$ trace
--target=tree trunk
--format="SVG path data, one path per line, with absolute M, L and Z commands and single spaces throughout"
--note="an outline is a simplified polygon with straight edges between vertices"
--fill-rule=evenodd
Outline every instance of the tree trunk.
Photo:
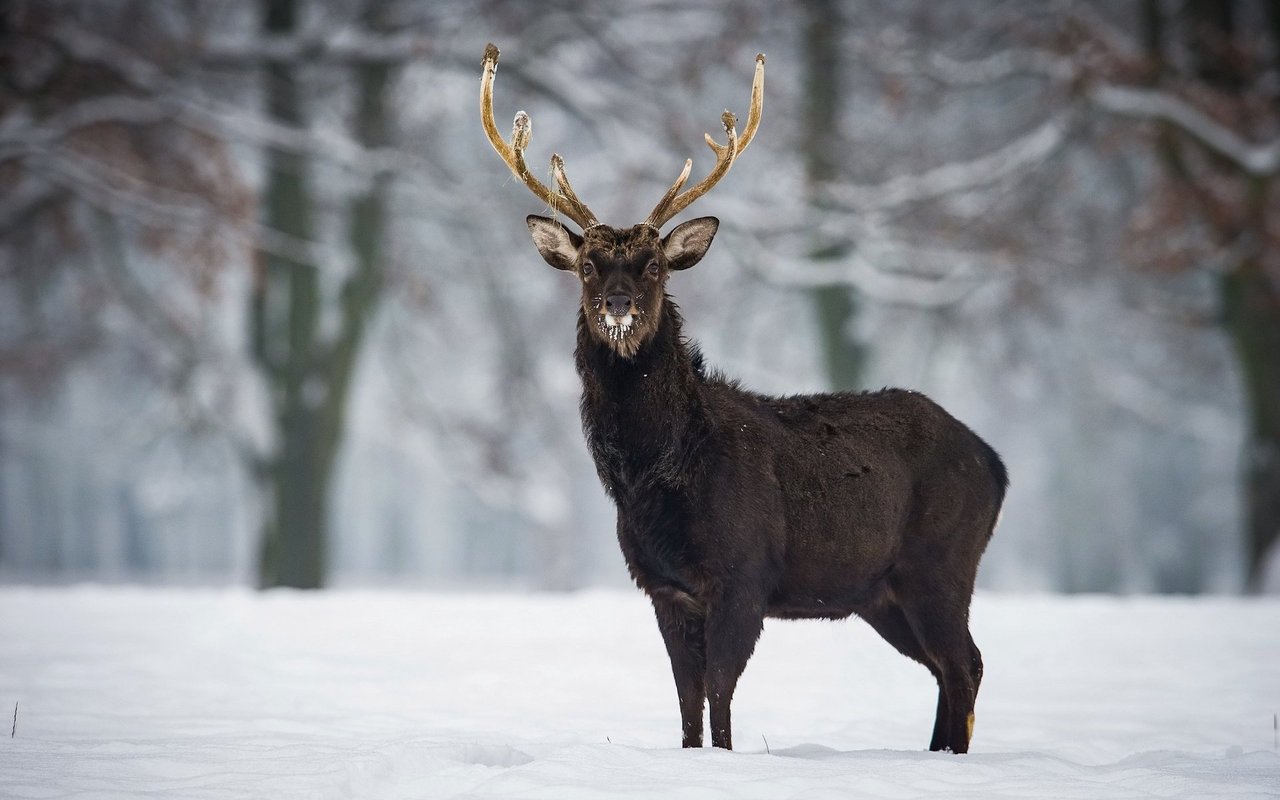
M 259 273 L 251 300 L 253 355 L 269 381 L 276 433 L 276 451 L 267 457 L 258 473 L 266 493 L 261 547 L 260 583 L 263 587 L 280 586 L 316 588 L 322 585 L 325 567 L 327 464 L 318 434 L 317 395 L 324 388 L 314 383 L 313 363 L 319 301 L 317 267 L 273 254 L 262 254 Z M 299 240 L 311 241 L 314 226 L 309 161 L 301 154 L 272 148 L 267 153 L 263 209 L 265 225 Z M 299 128 L 304 126 L 301 92 L 293 65 L 283 61 L 268 61 L 265 66 L 267 112 L 273 121 Z M 263 0 L 263 24 L 267 35 L 289 35 L 295 31 L 297 12 L 295 0 Z
M 1266 253 L 1247 258 L 1221 279 L 1223 321 L 1238 358 L 1244 386 L 1248 424 L 1243 462 L 1245 493 L 1247 587 L 1256 591 L 1260 587 L 1267 558 L 1280 535 L 1280 290 L 1267 272 Z M 1186 6 L 1189 53 L 1193 53 L 1197 77 L 1223 93 L 1240 93 L 1247 84 L 1236 52 L 1239 48 L 1235 3 L 1224 0 L 1194 0 Z M 1264 250 L 1268 239 L 1267 221 L 1272 179 L 1256 177 L 1238 172 L 1230 176 L 1241 188 L 1243 220 L 1218 234 L 1225 244 L 1243 235 L 1255 236 Z M 1278 3 L 1269 7 L 1270 34 L 1280 34 Z M 1280 38 L 1273 38 L 1272 47 L 1280 47 Z
M 840 44 L 843 27 L 837 0 L 807 0 L 804 4 L 806 15 L 804 58 L 804 120 L 802 139 L 809 206 L 819 205 L 818 188 L 822 183 L 839 178 L 836 156 L 839 148 L 839 128 L 842 94 L 838 85 Z M 865 358 L 864 348 L 852 338 L 851 329 L 857 310 L 856 296 L 846 287 L 833 285 L 811 289 L 820 339 L 831 388 L 837 390 L 858 388 Z M 848 242 L 834 243 L 815 243 L 808 257 L 815 262 L 837 260 L 848 252 Z
M 1243 260 L 1219 279 L 1224 328 L 1235 349 L 1243 381 L 1248 424 L 1243 462 L 1245 493 L 1247 587 L 1258 590 L 1268 556 L 1280 537 L 1280 289 L 1267 271 L 1268 214 L 1271 207 L 1272 178 L 1253 176 L 1219 161 L 1209 177 L 1194 174 L 1183 152 L 1183 143 L 1171 127 L 1164 126 L 1157 144 L 1168 173 L 1187 187 L 1221 247 L 1226 248 L 1246 236 L 1256 239 L 1261 252 Z M 1196 79 L 1227 95 L 1240 93 L 1247 83 L 1238 54 L 1236 5 L 1228 0 L 1193 0 L 1178 8 L 1184 41 Z M 1164 56 L 1166 28 L 1158 0 L 1145 0 L 1143 17 L 1147 50 L 1151 60 L 1151 83 L 1158 83 L 1170 66 Z M 1234 185 L 1241 203 L 1222 203 L 1197 185 L 1210 179 Z M 1272 2 L 1267 9 L 1268 32 L 1274 49 L 1280 46 L 1280 3 Z
M 1239 359 L 1247 401 L 1249 426 L 1244 460 L 1247 537 L 1246 551 L 1249 588 L 1259 590 L 1266 559 L 1280 537 L 1280 294 L 1258 259 L 1249 259 L 1242 267 L 1223 277 L 1223 295 L 1226 325 Z
M 382 286 L 386 207 L 389 176 L 378 173 L 350 204 L 347 235 L 355 263 L 339 294 L 340 327 L 333 340 L 322 340 L 317 327 L 321 300 L 316 266 L 268 254 L 251 304 L 254 355 L 270 381 L 278 429 L 278 450 L 262 467 L 261 474 L 271 496 L 263 531 L 260 585 L 319 589 L 326 580 L 330 489 L 336 459 L 340 449 L 355 365 Z M 313 204 L 308 184 L 309 166 L 304 156 L 271 150 L 265 194 L 266 224 L 307 242 L 312 238 Z M 389 143 L 389 124 L 385 95 L 393 67 L 386 60 L 355 63 L 357 89 L 356 138 L 366 148 L 382 147 Z M 273 119 L 300 128 L 304 123 L 298 84 L 292 64 L 267 62 L 268 104 Z M 296 26 L 294 0 L 266 0 L 266 32 L 287 35 Z M 375 10 L 369 14 L 371 24 L 379 25 Z

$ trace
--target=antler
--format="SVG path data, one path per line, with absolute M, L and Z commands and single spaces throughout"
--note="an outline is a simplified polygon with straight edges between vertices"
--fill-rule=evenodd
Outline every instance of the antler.
M 687 159 L 680 175 L 650 214 L 645 224 L 656 228 L 660 227 L 712 188 L 730 169 L 738 156 L 746 150 L 758 128 L 762 111 L 765 55 L 757 54 L 749 112 L 745 130 L 740 138 L 736 133 L 736 117 L 727 110 L 722 114 L 722 121 L 727 137 L 727 145 L 720 145 L 708 134 L 704 134 L 705 141 L 716 155 L 716 164 L 705 178 L 682 193 L 680 191 L 690 174 L 692 161 Z
M 493 88 L 499 56 L 499 49 L 490 42 L 484 51 L 481 96 L 481 114 L 483 126 L 491 144 L 515 175 L 522 180 L 531 191 L 551 208 L 553 213 L 560 212 L 574 221 L 584 230 L 599 223 L 596 217 L 581 201 L 573 190 L 565 173 L 563 159 L 557 154 L 553 154 L 551 161 L 552 174 L 559 191 L 553 191 L 541 182 L 528 170 L 523 156 L 531 138 L 531 118 L 522 110 L 515 115 L 510 145 L 502 139 L 495 122 L 493 110 Z

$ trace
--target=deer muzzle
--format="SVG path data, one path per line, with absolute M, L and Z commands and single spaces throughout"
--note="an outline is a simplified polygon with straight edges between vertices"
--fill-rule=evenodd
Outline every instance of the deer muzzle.
M 611 294 L 606 298 L 605 305 L 605 310 L 606 314 L 616 317 L 621 317 L 631 313 L 633 306 L 633 298 L 628 294 Z

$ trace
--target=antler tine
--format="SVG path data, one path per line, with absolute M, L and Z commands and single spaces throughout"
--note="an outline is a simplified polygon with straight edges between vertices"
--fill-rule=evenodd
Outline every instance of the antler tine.
M 553 173 L 560 191 L 553 191 L 536 178 L 525 163 L 524 152 L 531 138 L 531 118 L 522 110 L 514 118 L 511 143 L 504 142 L 495 122 L 493 108 L 493 88 L 500 51 L 490 42 L 485 49 L 482 65 L 481 114 L 482 124 L 491 145 L 515 175 L 541 200 L 555 212 L 561 212 L 585 229 L 598 223 L 596 217 L 575 194 L 564 175 L 563 164 L 558 155 L 553 157 Z M 560 164 L 557 171 L 556 162 Z
M 668 215 L 660 221 L 656 221 L 660 213 L 665 211 L 677 195 L 691 173 L 692 160 L 687 158 L 680 174 L 648 217 L 644 224 L 657 228 L 674 214 Z
M 728 141 L 727 145 L 719 145 L 708 134 L 704 134 L 705 140 L 716 154 L 716 163 L 709 174 L 698 183 L 681 193 L 676 194 L 687 178 L 689 167 L 682 171 L 681 175 L 650 214 L 645 224 L 657 229 L 712 188 L 728 171 L 732 165 L 738 150 L 738 138 L 736 132 L 736 119 L 731 112 L 726 111 L 721 115 Z M 686 166 L 691 163 L 686 159 Z
M 559 155 L 553 153 L 551 160 L 551 166 L 552 174 L 561 194 L 568 203 L 580 210 L 583 218 L 578 223 L 585 229 L 600 224 L 595 216 L 579 199 L 570 184 L 565 171 L 563 159 Z
M 726 145 L 720 145 L 708 134 L 704 134 L 704 139 L 716 155 L 716 164 L 705 178 L 682 193 L 679 192 L 688 177 L 692 163 L 687 159 L 683 172 L 650 214 L 645 224 L 655 228 L 659 228 L 712 188 L 729 170 L 740 154 L 744 152 L 754 137 L 761 121 L 763 102 L 764 54 L 757 54 L 748 118 L 741 138 L 736 135 L 736 118 L 727 109 L 721 117 L 728 140 Z
M 757 132 L 762 116 L 765 55 L 761 53 L 756 55 L 756 61 L 748 119 L 738 145 L 738 156 L 744 153 Z

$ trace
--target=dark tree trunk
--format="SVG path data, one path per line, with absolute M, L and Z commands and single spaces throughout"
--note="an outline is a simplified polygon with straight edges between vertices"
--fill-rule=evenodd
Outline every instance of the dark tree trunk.
M 1247 582 L 1250 589 L 1259 589 L 1265 563 L 1280 534 L 1280 288 L 1267 270 L 1267 214 L 1271 204 L 1272 180 L 1240 173 L 1232 176 L 1240 188 L 1242 218 L 1228 231 L 1221 231 L 1223 238 L 1253 237 L 1263 253 L 1242 260 L 1222 278 L 1223 320 L 1239 360 L 1247 407 L 1248 424 L 1244 456 Z M 1195 0 L 1187 5 L 1189 43 L 1198 77 L 1219 91 L 1238 94 L 1247 84 L 1238 55 L 1236 3 L 1225 0 Z M 1270 4 L 1271 33 L 1275 34 L 1277 4 Z M 1280 39 L 1273 39 L 1272 48 L 1280 47 Z
M 382 285 L 382 265 L 388 176 L 378 174 L 350 204 L 347 234 L 355 262 L 339 296 L 341 325 L 333 340 L 322 339 L 318 326 L 322 303 L 316 265 L 266 253 L 251 302 L 252 342 L 254 357 L 268 379 L 277 429 L 277 450 L 260 465 L 260 476 L 267 493 L 260 568 L 260 585 L 319 589 L 326 579 L 331 480 L 340 447 L 355 364 Z M 268 153 L 264 208 L 266 225 L 301 240 L 311 242 L 314 224 L 308 159 L 295 153 L 273 150 Z M 382 61 L 353 65 L 357 84 L 356 139 L 368 148 L 388 144 L 388 124 L 385 94 L 392 67 Z M 269 61 L 266 66 L 268 110 L 274 120 L 301 128 L 306 125 L 295 64 Z M 295 0 L 264 0 L 264 29 L 268 34 L 287 35 L 296 31 Z
M 840 178 L 836 154 L 840 151 L 839 136 L 842 96 L 838 80 L 840 72 L 840 42 L 843 29 L 840 5 L 836 0 L 805 0 L 804 7 L 807 19 L 804 30 L 804 124 L 802 128 L 802 143 L 810 205 L 817 205 L 820 184 Z M 850 330 L 857 313 L 856 297 L 847 287 L 832 285 L 811 290 L 825 364 L 832 390 L 851 389 L 859 386 L 865 357 L 864 348 L 853 339 Z M 848 253 L 849 243 L 817 243 L 808 255 L 816 263 L 838 259 Z
M 325 568 L 327 463 L 319 434 L 316 396 L 323 388 L 314 382 L 313 367 L 319 298 L 316 266 L 273 254 L 263 254 L 251 304 L 253 353 L 269 382 L 276 433 L 276 449 L 261 465 L 260 476 L 266 490 L 260 571 L 261 586 L 321 587 Z M 267 151 L 263 211 L 265 225 L 301 241 L 311 241 L 314 223 L 308 159 L 298 153 L 275 149 Z M 267 61 L 265 71 L 267 112 L 274 121 L 300 128 L 304 127 L 302 100 L 294 65 L 285 61 Z M 289 35 L 297 29 L 297 8 L 294 0 L 263 0 L 263 29 L 269 35 Z
M 1244 460 L 1246 492 L 1248 582 L 1251 589 L 1260 589 L 1261 570 L 1280 536 L 1280 294 L 1273 279 L 1265 273 L 1259 259 L 1249 259 L 1238 269 L 1223 278 L 1225 321 L 1240 363 L 1248 406 L 1249 425 Z
M 1224 328 L 1233 345 L 1242 377 L 1248 424 L 1243 462 L 1245 493 L 1247 583 L 1252 590 L 1259 588 L 1266 560 L 1280 538 L 1280 294 L 1275 257 L 1267 248 L 1274 235 L 1267 227 L 1273 205 L 1274 178 L 1251 175 L 1217 159 L 1211 175 L 1195 174 L 1184 154 L 1187 144 L 1166 125 L 1159 138 L 1159 152 L 1170 175 L 1185 185 L 1221 247 L 1229 247 L 1244 238 L 1253 240 L 1257 252 L 1231 265 L 1220 281 Z M 1237 5 L 1229 0 L 1193 0 L 1177 8 L 1195 78 L 1226 96 L 1240 93 L 1249 82 L 1237 50 Z M 1166 71 L 1173 69 L 1164 57 L 1166 29 L 1158 1 L 1146 0 L 1143 15 L 1151 64 L 1151 83 L 1159 83 Z M 1266 6 L 1267 33 L 1272 39 L 1272 49 L 1280 60 L 1280 3 L 1273 1 Z M 1224 203 L 1198 185 L 1208 180 L 1234 186 L 1237 203 Z

